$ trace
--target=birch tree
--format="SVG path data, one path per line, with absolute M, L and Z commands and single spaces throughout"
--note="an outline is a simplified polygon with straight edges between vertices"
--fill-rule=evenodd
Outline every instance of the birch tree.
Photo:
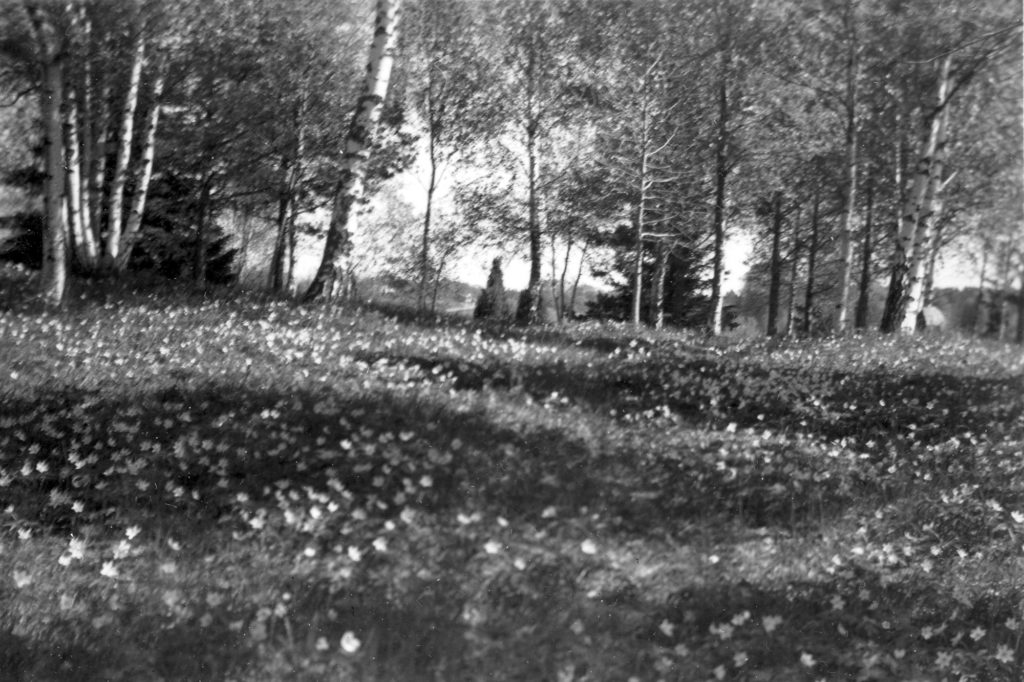
M 64 37 L 60 26 L 50 12 L 37 2 L 26 2 L 25 8 L 31 24 L 40 73 L 40 109 L 43 122 L 43 140 L 45 173 L 44 192 L 45 220 L 40 291 L 44 301 L 51 306 L 61 306 L 65 296 L 67 273 L 67 227 L 63 203 L 65 185 L 62 108 L 64 85 Z
M 314 278 L 304 296 L 304 300 L 311 301 L 323 298 L 330 300 L 336 287 L 348 271 L 347 259 L 351 250 L 351 230 L 354 222 L 356 202 L 362 197 L 371 147 L 389 84 L 394 58 L 401 0 L 377 0 L 375 28 L 362 92 L 357 102 L 344 145 L 341 175 L 336 193 L 322 261 Z

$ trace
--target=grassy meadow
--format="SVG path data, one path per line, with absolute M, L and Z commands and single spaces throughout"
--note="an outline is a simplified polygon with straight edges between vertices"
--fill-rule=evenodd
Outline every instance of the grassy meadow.
M 79 284 L 65 312 L 49 314 L 23 299 L 23 282 L 10 280 L 0 302 L 0 680 L 350 680 L 699 681 L 932 680 L 1019 681 L 1024 677 L 1024 359 L 1021 348 L 950 337 L 737 341 L 592 323 L 532 330 L 417 320 L 393 311 L 327 308 L 232 294 Z

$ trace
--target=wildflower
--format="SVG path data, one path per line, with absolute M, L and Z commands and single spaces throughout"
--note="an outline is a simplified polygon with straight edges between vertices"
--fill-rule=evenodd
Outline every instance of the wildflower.
M 766 616 L 762 618 L 762 624 L 766 633 L 772 633 L 783 621 L 782 617 L 778 616 Z
M 199 623 L 202 628 L 207 628 L 212 624 L 213 620 L 213 616 L 208 612 L 200 618 Z
M 80 513 L 84 511 L 84 503 L 80 501 L 74 501 L 71 506 L 73 511 L 76 513 Z
M 921 637 L 927 641 L 931 639 L 935 634 L 935 632 L 931 626 L 924 626 L 921 631 Z
M 803 652 L 800 657 L 800 661 L 802 665 L 809 668 L 815 666 L 816 662 L 813 656 L 809 653 Z
M 18 536 L 19 540 L 26 540 L 30 539 L 32 534 L 30 529 L 18 529 Z
M 428 475 L 423 475 L 419 481 L 419 485 L 424 488 L 432 487 L 433 483 L 432 477 Z
M 543 519 L 553 518 L 558 514 L 554 506 L 548 506 L 543 510 L 541 515 Z
M 580 619 L 576 619 L 570 626 L 571 631 L 578 636 L 582 635 L 585 630 L 585 626 Z
M 321 636 L 317 640 L 315 644 L 315 649 L 318 651 L 325 651 L 329 649 L 330 645 L 325 637 Z
M 597 552 L 597 547 L 595 543 L 591 540 L 587 539 L 582 542 L 580 547 L 581 551 L 585 554 L 592 555 Z
M 387 543 L 386 539 L 382 537 L 379 537 L 374 540 L 372 544 L 375 550 L 382 553 L 387 551 Z
M 257 620 L 250 626 L 249 635 L 255 642 L 261 642 L 265 640 L 267 636 L 267 632 L 265 624 L 261 621 Z
M 737 652 L 733 657 L 735 667 L 741 667 L 747 663 L 749 659 L 745 652 Z
M 1005 621 L 1005 627 L 1012 631 L 1016 631 L 1019 627 L 1019 623 L 1016 619 L 1011 617 Z
M 940 652 L 937 656 L 936 661 L 936 665 L 939 669 L 944 670 L 949 667 L 952 662 L 952 654 L 948 652 Z
M 726 673 L 726 668 L 722 665 L 720 665 L 715 668 L 713 672 L 717 680 L 724 680 Z
M 676 626 L 668 620 L 664 619 L 659 626 L 659 630 L 667 637 L 671 637 L 675 630 Z
M 1019 524 L 1024 524 L 1024 512 L 1016 511 L 1011 512 L 1011 516 L 1014 521 Z
M 125 532 L 127 539 L 131 540 L 138 536 L 141 531 L 140 526 L 132 526 L 127 528 Z
M 347 550 L 347 555 L 350 560 L 354 562 L 359 562 L 362 557 L 362 553 L 357 547 L 353 546 L 349 546 Z
M 13 574 L 15 585 L 18 589 L 28 586 L 32 581 L 31 573 L 15 570 Z
M 997 661 L 1008 664 L 1014 662 L 1014 653 L 1010 646 L 1003 644 L 999 645 L 996 653 L 994 656 Z
M 492 540 L 484 544 L 484 549 L 487 554 L 496 554 L 500 552 L 502 548 L 502 545 L 496 541 Z
M 117 566 L 113 562 L 107 561 L 109 562 L 104 562 L 100 572 L 104 576 L 110 578 L 117 578 L 119 574 Z
M 317 550 L 312 547 L 306 547 L 303 551 L 303 555 L 307 558 L 312 558 L 316 556 Z
M 350 654 L 356 653 L 359 649 L 361 645 L 361 642 L 352 631 L 346 631 L 340 640 L 340 644 L 343 651 Z
M 681 657 L 685 657 L 689 655 L 690 651 L 686 645 L 682 643 L 675 645 L 673 650 L 676 654 Z
M 59 602 L 59 606 L 62 611 L 68 611 L 73 607 L 74 603 L 74 598 L 67 594 L 62 594 Z
M 218 606 L 225 600 L 222 594 L 218 592 L 209 592 L 206 597 L 206 602 L 212 609 Z
M 845 600 L 839 595 L 834 595 L 831 600 L 831 605 L 833 610 L 841 611 L 845 605 Z
M 977 642 L 984 637 L 986 633 L 985 629 L 979 626 L 972 630 L 970 634 L 971 639 Z

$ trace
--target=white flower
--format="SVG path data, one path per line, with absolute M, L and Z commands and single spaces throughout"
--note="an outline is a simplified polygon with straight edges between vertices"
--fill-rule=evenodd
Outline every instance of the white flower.
M 741 667 L 748 662 L 748 655 L 744 652 L 738 652 L 733 656 L 735 667 Z
M 104 576 L 110 578 L 117 578 L 119 574 L 118 567 L 112 562 L 108 561 L 103 563 L 100 573 Z
M 82 559 L 84 555 L 85 545 L 84 541 L 76 538 L 72 538 L 69 543 L 68 554 L 73 559 Z
M 675 631 L 676 625 L 672 623 L 668 620 L 664 619 L 659 626 L 659 630 L 666 636 L 671 637 Z
M 131 540 L 138 536 L 141 531 L 140 526 L 132 526 L 126 529 L 125 533 L 128 539 Z
M 360 561 L 362 557 L 362 553 L 357 547 L 353 546 L 349 546 L 347 550 L 347 555 L 351 561 L 356 562 Z
M 726 669 L 724 665 L 718 665 L 713 671 L 714 676 L 718 680 L 724 680 L 726 673 Z
M 497 541 L 492 540 L 485 543 L 484 547 L 484 551 L 488 554 L 496 554 L 500 552 L 503 546 Z
M 763 627 L 766 633 L 772 633 L 783 621 L 782 617 L 778 616 L 764 616 L 762 620 Z
M 592 540 L 588 539 L 582 542 L 580 546 L 581 551 L 585 554 L 592 555 L 597 552 L 597 546 Z
M 350 654 L 353 654 L 357 652 L 361 646 L 361 642 L 352 631 L 346 631 L 340 641 L 340 645 L 343 651 Z
M 30 573 L 22 571 L 16 570 L 12 573 L 16 588 L 20 589 L 29 585 L 32 581 L 32 577 Z
M 1004 644 L 1000 644 L 994 657 L 1000 662 L 1008 664 L 1014 662 L 1014 653 L 1010 646 Z
M 315 644 L 315 649 L 318 651 L 324 651 L 329 650 L 330 646 L 326 638 L 321 636 L 317 640 Z
M 970 636 L 974 641 L 978 641 L 984 637 L 986 633 L 985 628 L 977 627 L 971 631 Z
M 809 668 L 815 666 L 816 662 L 813 656 L 809 653 L 803 652 L 800 657 L 800 661 L 802 665 Z
M 374 540 L 372 544 L 375 550 L 382 553 L 387 551 L 387 541 L 384 537 L 379 537 Z

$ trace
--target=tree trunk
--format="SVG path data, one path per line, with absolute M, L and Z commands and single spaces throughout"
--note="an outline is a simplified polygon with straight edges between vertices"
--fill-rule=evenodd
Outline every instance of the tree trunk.
M 941 210 L 942 177 L 947 145 L 949 108 L 945 107 L 939 115 L 938 133 L 930 167 L 928 181 L 924 200 L 921 205 L 914 242 L 913 251 L 907 271 L 907 284 L 901 305 L 903 317 L 900 321 L 900 329 L 905 332 L 913 332 L 916 328 L 917 315 L 923 307 L 923 293 L 925 268 L 931 257 L 931 252 L 937 245 L 934 239 L 938 215 Z
M 669 251 L 666 239 L 662 238 L 657 241 L 655 267 L 651 289 L 650 304 L 650 319 L 653 326 L 657 331 L 664 327 L 664 305 L 665 283 Z
M 120 256 L 122 244 L 123 202 L 133 138 L 134 119 L 138 101 L 145 48 L 145 44 L 141 27 L 136 27 L 137 33 L 134 44 L 133 57 L 118 136 L 114 172 L 111 180 L 107 208 L 107 228 L 105 258 L 109 267 L 116 269 Z
M 202 179 L 199 196 L 196 205 L 196 240 L 193 253 L 193 281 L 197 284 L 201 285 L 206 283 L 207 257 L 207 239 L 206 235 L 210 212 L 210 203 L 212 179 L 212 172 L 208 172 Z
M 571 320 L 575 313 L 571 308 L 567 308 L 566 293 L 566 281 L 568 274 L 571 252 L 574 243 L 571 233 L 567 238 L 565 255 L 559 281 L 559 299 L 560 321 L 567 318 Z
M 782 192 L 775 192 L 772 199 L 772 237 L 768 307 L 767 336 L 775 336 L 778 331 L 778 317 L 780 302 L 782 265 L 781 252 L 781 241 L 783 221 L 782 200 Z
M 1017 297 L 1017 323 L 1015 337 L 1016 344 L 1024 344 L 1024 267 L 1023 265 L 1019 273 L 1020 280 L 1020 284 Z
M 935 271 L 942 238 L 943 224 L 939 219 L 943 208 L 943 203 L 940 199 L 935 205 L 936 219 L 937 225 L 933 232 L 931 242 L 928 248 L 928 260 L 926 264 L 921 299 L 921 308 L 932 305 L 934 301 L 934 283 Z
M 65 185 L 67 217 L 76 261 L 81 269 L 87 271 L 95 269 L 98 253 L 98 248 L 92 233 L 88 226 L 87 212 L 82 211 L 82 161 L 80 153 L 80 142 L 78 132 L 78 113 L 74 88 L 65 82 L 63 121 L 63 139 L 65 155 L 64 161 L 66 172 Z
M 815 185 L 811 222 L 811 232 L 808 253 L 807 280 L 804 303 L 804 312 L 802 324 L 802 331 L 805 336 L 810 334 L 812 329 L 812 319 L 815 302 L 816 268 L 819 243 L 820 217 L 820 187 Z
M 536 324 L 540 318 L 540 311 L 542 255 L 542 238 L 539 207 L 539 169 L 537 127 L 534 120 L 527 127 L 528 183 L 528 220 L 530 269 L 527 290 L 523 292 L 517 307 L 516 320 L 522 324 Z
M 852 234 L 856 211 L 857 167 L 857 84 L 859 74 L 858 45 L 853 4 L 848 2 L 846 8 L 847 12 L 848 46 L 846 77 L 845 110 L 846 116 L 845 149 L 845 169 L 844 210 L 840 232 L 840 264 L 839 289 L 833 323 L 833 332 L 837 335 L 845 334 L 848 326 L 848 302 L 852 279 L 853 260 L 852 255 Z
M 573 316 L 575 316 L 575 308 L 578 288 L 581 279 L 584 266 L 585 258 L 589 246 L 584 242 L 584 246 L 581 250 L 580 257 L 580 263 L 572 286 L 569 303 L 569 310 L 572 311 Z
M 975 316 L 973 328 L 973 332 L 977 335 L 984 335 L 987 323 L 986 318 L 987 307 L 986 306 L 986 291 L 988 258 L 989 254 L 987 248 L 982 248 L 982 262 L 980 270 L 978 291 L 975 303 Z
M 940 130 L 942 114 L 948 104 L 949 77 L 951 57 L 947 56 L 942 62 L 938 92 L 938 104 L 930 118 L 928 135 L 923 139 L 912 187 L 905 200 L 891 264 L 890 282 L 880 331 L 891 333 L 904 327 L 909 301 L 907 293 L 910 264 L 914 256 L 914 247 Z
M 797 282 L 799 270 L 800 252 L 801 247 L 799 230 L 801 217 L 801 213 L 798 206 L 795 222 L 793 226 L 792 245 L 790 257 L 790 274 L 789 283 L 787 319 L 784 334 L 789 337 L 794 333 L 796 309 L 797 291 Z
M 721 72 L 718 86 L 718 115 L 715 148 L 715 191 L 712 229 L 714 237 L 712 288 L 710 305 L 711 311 L 710 330 L 713 335 L 720 335 L 723 329 L 724 279 L 724 249 L 726 234 L 725 218 L 727 181 L 729 172 L 727 153 L 729 111 L 728 106 L 728 89 L 729 49 L 724 49 L 722 55 Z
M 874 189 L 874 182 L 869 177 L 866 189 L 866 206 L 865 223 L 863 229 L 862 258 L 859 287 L 859 292 L 855 315 L 855 328 L 860 329 L 866 329 L 868 325 L 870 290 L 872 281 L 871 270 L 874 244 L 873 237 Z
M 67 273 L 67 226 L 65 221 L 63 192 L 65 187 L 62 110 L 64 57 L 53 26 L 41 9 L 33 3 L 25 7 L 30 19 L 39 53 L 42 76 L 40 110 L 43 121 L 44 137 L 43 141 L 45 172 L 44 193 L 45 221 L 43 235 L 42 267 L 40 277 L 40 291 L 45 304 L 55 307 L 64 303 Z
M 351 228 L 354 224 L 356 204 L 363 195 L 368 162 L 375 131 L 380 118 L 393 66 L 401 0 L 377 0 L 375 27 L 364 83 L 344 145 L 341 176 L 335 195 L 331 219 L 321 263 L 315 276 L 303 298 L 308 302 L 331 294 L 338 277 L 344 277 L 350 272 Z
M 165 67 L 162 63 L 158 68 L 151 91 L 151 102 L 142 136 L 142 145 L 140 161 L 135 176 L 135 185 L 127 220 L 114 266 L 118 272 L 126 271 L 141 227 L 149 186 L 152 176 L 155 157 L 155 147 L 161 109 L 161 100 L 166 76 Z

